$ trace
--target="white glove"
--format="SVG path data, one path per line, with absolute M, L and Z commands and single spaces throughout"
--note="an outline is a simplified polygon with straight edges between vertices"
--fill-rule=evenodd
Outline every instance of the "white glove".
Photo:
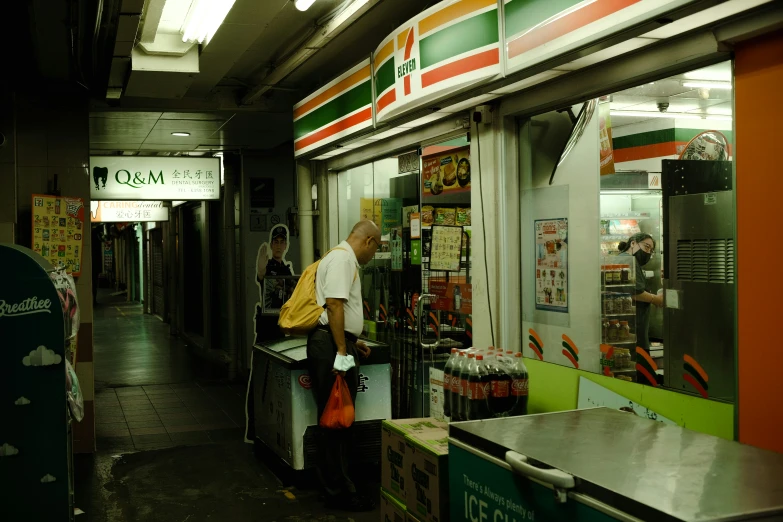
M 355 367 L 355 363 L 353 355 L 343 355 L 337 354 L 334 363 L 333 368 L 338 371 L 347 371 Z

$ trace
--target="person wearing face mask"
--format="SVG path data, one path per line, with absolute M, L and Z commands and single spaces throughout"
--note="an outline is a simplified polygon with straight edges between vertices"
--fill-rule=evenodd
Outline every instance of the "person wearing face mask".
M 637 341 L 636 346 L 640 347 L 649 353 L 650 347 L 649 334 L 650 308 L 651 304 L 659 307 L 663 307 L 663 296 L 651 293 L 647 288 L 647 282 L 643 267 L 649 262 L 655 250 L 655 242 L 650 234 L 638 233 L 630 237 L 627 241 L 619 243 L 618 247 L 622 255 L 632 255 L 636 260 L 634 301 L 636 306 L 636 325 Z

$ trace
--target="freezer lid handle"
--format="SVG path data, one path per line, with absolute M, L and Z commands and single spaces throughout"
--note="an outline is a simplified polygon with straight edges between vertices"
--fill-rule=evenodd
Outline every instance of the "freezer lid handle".
M 575 480 L 573 476 L 560 470 L 554 469 L 541 469 L 529 463 L 526 456 L 514 451 L 507 451 L 505 455 L 505 460 L 517 474 L 551 484 L 556 488 L 567 489 L 571 489 L 575 487 Z

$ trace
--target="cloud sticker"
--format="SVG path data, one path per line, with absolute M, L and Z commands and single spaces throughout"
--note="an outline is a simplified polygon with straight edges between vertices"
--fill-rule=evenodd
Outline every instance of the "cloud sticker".
M 57 481 L 55 480 L 57 479 L 53 476 L 49 474 L 48 474 L 41 478 L 40 482 L 43 483 L 49 483 Z
M 4 443 L 0 448 L 0 457 L 4 457 L 13 456 L 19 453 L 18 449 L 7 443 Z
M 35 367 L 61 364 L 62 357 L 51 350 L 48 349 L 44 346 L 40 346 L 35 350 L 31 351 L 28 356 L 25 356 L 22 361 L 25 366 L 31 366 Z
M 30 400 L 23 396 L 22 396 L 13 403 L 17 406 L 23 406 L 31 404 Z

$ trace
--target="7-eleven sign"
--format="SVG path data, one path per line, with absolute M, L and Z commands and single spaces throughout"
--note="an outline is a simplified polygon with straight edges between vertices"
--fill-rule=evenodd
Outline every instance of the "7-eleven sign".
M 415 25 L 398 33 L 397 37 L 395 59 L 395 63 L 399 64 L 396 69 L 396 84 L 398 95 L 402 98 L 409 96 L 415 91 L 420 90 L 421 83 L 418 64 L 419 58 L 419 47 L 416 43 Z

